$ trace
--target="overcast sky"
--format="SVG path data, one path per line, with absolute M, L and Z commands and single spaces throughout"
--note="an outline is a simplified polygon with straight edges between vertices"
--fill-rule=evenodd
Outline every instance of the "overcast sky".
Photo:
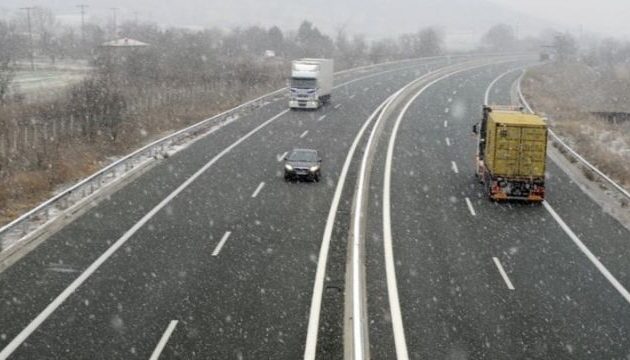
M 522 12 L 566 26 L 568 30 L 576 31 L 581 24 L 586 31 L 591 31 L 598 32 L 604 35 L 609 35 L 623 37 L 630 37 L 630 0 L 490 0 L 490 1 L 513 8 Z

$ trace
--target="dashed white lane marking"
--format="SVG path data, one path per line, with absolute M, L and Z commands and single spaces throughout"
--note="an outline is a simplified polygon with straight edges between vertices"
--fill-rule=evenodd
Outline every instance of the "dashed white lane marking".
M 334 106 L 334 109 L 339 109 L 341 106 L 341 104 L 338 104 Z
M 465 200 L 467 204 L 468 208 L 470 212 L 473 216 L 476 216 L 476 213 L 470 200 L 467 196 L 465 199 Z
M 448 122 L 446 119 L 444 122 L 444 126 L 445 128 L 448 127 Z
M 265 182 L 261 182 L 258 186 L 254 192 L 251 197 L 254 198 L 258 197 L 257 196 L 265 185 Z
M 450 109 L 447 107 L 446 109 L 445 107 L 444 113 L 449 113 Z
M 195 180 L 201 176 L 216 163 L 240 144 L 248 139 L 265 127 L 291 110 L 286 109 L 264 122 L 237 140 L 214 157 L 147 213 L 115 242 L 101 255 L 76 279 L 69 285 L 12 340 L 0 353 L 0 360 L 5 360 L 60 306 L 94 273 L 121 247 L 138 231 L 158 213 L 180 194 L 188 188 Z
M 453 100 L 450 96 L 448 99 L 448 103 L 451 103 Z
M 516 290 L 515 289 L 513 285 L 503 267 L 501 263 L 497 257 L 493 257 L 493 260 L 508 288 L 508 289 L 512 290 Z
M 308 133 L 309 131 L 307 130 L 303 132 L 300 136 L 300 138 L 304 138 Z
M 321 121 L 325 119 L 327 115 L 323 115 L 319 117 L 318 120 L 319 121 Z
M 356 95 L 357 94 L 353 94 L 349 96 L 349 99 L 353 99 Z
M 231 231 L 227 231 L 223 236 L 219 243 L 215 249 L 212 254 L 212 256 L 217 256 L 220 252 L 223 247 L 230 236 L 231 235 Z
M 153 352 L 150 358 L 150 360 L 158 360 L 165 346 L 173 332 L 178 323 L 178 320 L 172 320 L 169 324 Z
M 450 140 L 447 136 L 445 139 L 447 146 L 450 146 L 451 144 Z
M 285 158 L 288 153 L 289 152 L 285 152 L 282 154 L 277 156 L 277 161 L 280 162 Z
M 459 173 L 457 165 L 454 161 L 450 162 L 452 163 L 452 169 L 456 174 Z
M 630 294 L 599 260 L 582 242 L 555 211 L 546 201 L 543 201 L 543 205 L 570 238 L 595 266 L 600 272 L 624 298 L 628 302 L 630 303 Z
M 362 90 L 365 92 L 369 91 L 370 88 L 368 87 L 366 87 Z
M 453 90 L 452 93 L 454 95 L 458 94 L 457 93 L 457 90 Z

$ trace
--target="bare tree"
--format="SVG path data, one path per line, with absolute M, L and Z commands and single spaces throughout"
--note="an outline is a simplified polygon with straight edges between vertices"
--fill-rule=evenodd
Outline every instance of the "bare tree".
M 489 29 L 482 38 L 482 46 L 490 49 L 496 51 L 509 51 L 514 49 L 516 45 L 517 39 L 511 26 L 504 24 L 498 24 Z

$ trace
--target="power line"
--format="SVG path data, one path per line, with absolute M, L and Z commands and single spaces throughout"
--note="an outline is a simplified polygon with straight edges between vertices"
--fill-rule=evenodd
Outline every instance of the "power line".
M 116 18 L 116 14 L 119 9 L 120 8 L 113 7 L 109 9 L 111 9 L 113 14 L 113 24 L 112 28 L 113 32 L 113 37 L 115 38 L 117 35 L 117 27 Z
M 31 70 L 33 71 L 35 70 L 34 65 L 34 57 L 33 40 L 32 36 L 31 17 L 31 11 L 35 8 L 33 7 L 24 7 L 19 9 L 24 10 L 27 12 L 27 21 L 29 34 L 30 56 Z
M 81 33 L 82 45 L 85 46 L 85 23 L 84 19 L 85 13 L 85 8 L 87 8 L 89 6 L 82 4 L 76 6 L 79 7 L 81 11 Z

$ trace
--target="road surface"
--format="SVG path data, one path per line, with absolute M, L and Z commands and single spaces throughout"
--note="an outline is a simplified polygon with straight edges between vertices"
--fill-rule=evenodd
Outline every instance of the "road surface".
M 27 359 L 39 358 L 89 359 L 295 359 L 304 357 L 306 344 L 322 242 L 332 201 L 338 196 L 318 314 L 316 352 L 318 359 L 344 358 L 344 295 L 351 287 L 345 281 L 349 227 L 360 159 L 372 128 L 367 126 L 362 137 L 356 135 L 381 103 L 412 80 L 449 65 L 445 58 L 364 69 L 338 77 L 332 103 L 316 112 L 286 111 L 286 100 L 274 102 L 222 128 L 157 165 L 46 240 L 39 247 L 0 274 L 0 358 Z M 528 63 L 522 59 L 507 62 L 503 59 L 475 66 L 437 81 L 411 102 L 400 122 L 389 170 L 385 165 L 393 127 L 406 97 L 384 121 L 370 169 L 369 192 L 365 218 L 366 305 L 370 355 L 375 359 L 399 359 L 401 342 L 392 327 L 391 285 L 388 286 L 383 223 L 383 186 L 386 172 L 391 174 L 391 246 L 404 342 L 409 359 L 624 358 L 630 354 L 630 304 L 582 251 L 545 206 L 488 203 L 473 176 L 474 138 L 470 135 L 488 85 L 500 74 Z M 630 287 L 629 232 L 594 204 L 558 167 L 549 162 L 548 204 L 623 287 Z M 323 156 L 321 183 L 286 183 L 282 178 L 282 154 L 295 147 L 319 148 Z M 519 74 L 515 71 L 498 80 L 489 95 L 492 102 L 510 102 L 509 88 Z M 343 191 L 336 193 L 347 155 L 357 138 L 356 152 L 347 170 Z

